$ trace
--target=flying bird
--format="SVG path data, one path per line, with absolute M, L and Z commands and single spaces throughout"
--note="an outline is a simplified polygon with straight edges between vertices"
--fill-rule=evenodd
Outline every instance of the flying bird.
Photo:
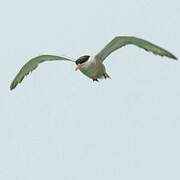
M 86 55 L 80 57 L 76 60 L 60 56 L 52 55 L 43 55 L 33 58 L 26 63 L 20 70 L 12 82 L 10 86 L 10 90 L 12 90 L 20 83 L 21 83 L 25 76 L 29 74 L 31 72 L 38 67 L 39 64 L 48 61 L 67 61 L 72 62 L 76 64 L 76 66 L 75 70 L 79 70 L 85 75 L 94 81 L 98 81 L 98 80 L 103 78 L 105 79 L 110 78 L 103 63 L 106 58 L 113 52 L 118 49 L 126 45 L 134 45 L 144 49 L 157 55 L 164 56 L 165 56 L 172 59 L 177 60 L 177 59 L 173 54 L 162 48 L 148 41 L 136 37 L 128 36 L 118 36 L 113 39 L 99 52 L 94 56 Z

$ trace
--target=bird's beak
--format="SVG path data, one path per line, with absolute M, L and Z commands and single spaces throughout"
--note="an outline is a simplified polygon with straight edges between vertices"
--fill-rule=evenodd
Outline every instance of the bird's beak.
M 75 69 L 75 71 L 79 70 L 82 65 L 80 64 L 79 63 Z

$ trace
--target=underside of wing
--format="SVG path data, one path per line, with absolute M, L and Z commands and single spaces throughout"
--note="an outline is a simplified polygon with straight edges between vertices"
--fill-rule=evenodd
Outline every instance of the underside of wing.
M 74 62 L 73 60 L 63 57 L 52 55 L 43 55 L 33 58 L 26 63 L 21 69 L 14 79 L 10 86 L 10 90 L 12 90 L 20 83 L 21 83 L 25 76 L 29 74 L 31 72 L 38 67 L 39 64 L 44 62 L 47 61 L 53 61 L 62 60 Z
M 138 38 L 130 36 L 118 36 L 120 37 L 116 37 L 109 43 L 96 55 L 96 59 L 101 61 L 103 62 L 107 56 L 111 54 L 114 51 L 124 46 L 129 44 L 137 46 L 146 50 L 147 51 L 151 52 L 157 55 L 164 56 L 174 59 L 178 60 L 177 59 L 173 54 L 162 48 L 148 41 Z

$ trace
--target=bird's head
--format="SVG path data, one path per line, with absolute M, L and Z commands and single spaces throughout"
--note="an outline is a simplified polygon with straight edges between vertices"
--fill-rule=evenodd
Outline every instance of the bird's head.
M 83 63 L 87 62 L 90 57 L 89 55 L 85 55 L 80 57 L 75 61 L 75 62 L 77 66 L 75 70 L 77 70 L 81 67 Z

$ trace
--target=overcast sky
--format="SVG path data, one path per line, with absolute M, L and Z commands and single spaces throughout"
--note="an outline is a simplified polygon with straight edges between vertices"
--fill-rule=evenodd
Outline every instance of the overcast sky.
M 103 48 L 116 35 L 131 35 L 143 38 L 163 47 L 180 57 L 180 47 L 179 43 L 180 37 L 180 0 L 129 0 L 123 1 L 113 0 L 109 1 L 101 0 L 45 0 L 33 0 L 29 1 L 19 0 L 13 1 L 7 0 L 0 2 L 0 20 L 1 24 L 0 43 L 1 52 L 0 57 L 0 82 L 1 86 L 0 101 L 0 179 L 5 180 L 60 180 L 133 180 L 168 180 L 180 180 L 180 84 L 180 62 L 157 56 L 135 47 L 129 46 L 121 49 L 109 56 L 105 63 L 112 80 L 104 80 L 99 83 L 94 83 L 89 79 L 79 72 L 74 71 L 76 65 L 69 62 L 50 62 L 42 64 L 17 87 L 14 91 L 10 92 L 9 87 L 12 80 L 23 64 L 33 57 L 44 53 L 49 54 L 64 55 L 75 58 L 85 54 L 93 55 Z

